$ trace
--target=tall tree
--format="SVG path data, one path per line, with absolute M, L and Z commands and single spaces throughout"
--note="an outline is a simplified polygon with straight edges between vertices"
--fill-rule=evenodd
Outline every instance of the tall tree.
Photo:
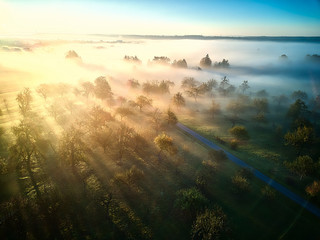
M 185 105 L 185 101 L 184 97 L 183 97 L 181 92 L 179 92 L 175 94 L 172 99 L 173 104 L 178 108 L 186 106 Z
M 304 101 L 300 100 L 302 99 L 297 99 L 292 105 L 291 104 L 287 113 L 287 116 L 295 120 L 299 118 L 304 118 L 308 112 L 308 108 Z
M 167 121 L 169 125 L 175 125 L 178 121 L 178 120 L 174 112 L 173 112 L 169 109 L 168 108 L 167 115 Z
M 152 106 L 152 99 L 149 98 L 145 96 L 141 95 L 137 97 L 136 100 L 136 104 L 139 108 L 140 112 L 143 110 L 141 109 L 148 106 Z
M 81 162 L 86 162 L 87 158 L 87 153 L 89 152 L 89 148 L 83 139 L 84 134 L 80 129 L 75 127 L 76 126 L 71 126 L 70 128 L 64 131 L 60 140 L 59 147 L 59 151 L 60 159 L 62 163 L 70 166 L 74 174 L 77 174 L 76 166 Z
M 227 239 L 230 231 L 226 214 L 223 211 L 221 207 L 217 206 L 216 206 L 211 210 L 207 209 L 202 213 L 198 214 L 192 226 L 191 236 L 193 240 L 199 240 L 197 239 L 208 240 Z
M 175 155 L 176 154 L 178 150 L 174 143 L 173 144 L 173 139 L 169 136 L 164 133 L 163 133 L 159 135 L 154 139 L 154 142 L 156 145 L 160 150 L 158 154 L 158 158 L 160 161 L 161 157 L 161 153 L 164 151 L 167 152 L 171 155 Z
M 200 60 L 200 67 L 205 68 L 210 68 L 212 64 L 212 62 L 208 54 L 206 56 Z
M 240 86 L 239 85 L 240 92 L 241 90 L 244 95 L 245 93 L 250 87 L 247 80 L 244 80 Z
M 39 95 L 46 101 L 47 100 L 47 96 L 48 97 L 52 90 L 50 86 L 51 85 L 45 84 L 40 84 L 37 88 L 36 90 Z
M 294 147 L 298 154 L 306 147 L 311 145 L 313 143 L 314 137 L 314 132 L 313 128 L 305 126 L 303 126 L 298 128 L 292 132 L 290 132 L 286 133 L 284 137 L 285 141 L 285 145 L 289 145 Z
M 29 88 L 25 88 L 23 91 L 18 94 L 16 99 L 18 103 L 20 112 L 23 117 L 27 117 L 27 115 L 31 113 L 31 105 L 32 99 L 31 92 Z
M 177 197 L 175 201 L 175 206 L 184 212 L 187 216 L 188 217 L 194 218 L 197 212 L 203 210 L 208 203 L 209 202 L 207 198 L 197 189 L 193 187 L 194 188 L 182 189 L 180 190 L 176 193 Z
M 236 126 L 230 129 L 229 130 L 230 134 L 231 134 L 236 138 L 239 140 L 247 140 L 249 139 L 249 135 L 245 127 L 243 126 Z
M 302 155 L 304 156 L 299 156 L 292 162 L 285 162 L 285 165 L 294 173 L 300 176 L 300 180 L 304 177 L 305 177 L 311 174 L 315 171 L 316 171 L 317 166 L 316 165 L 311 157 L 307 155 Z
M 83 82 L 81 83 L 82 91 L 82 95 L 88 99 L 88 98 L 90 95 L 95 93 L 95 87 L 93 83 L 88 81 Z M 111 87 L 110 90 L 111 92 Z
M 96 78 L 94 82 L 95 84 L 94 89 L 94 93 L 96 97 L 102 100 L 108 99 L 112 98 L 113 92 L 112 94 L 111 88 L 109 84 L 104 76 L 99 76 L 101 77 Z

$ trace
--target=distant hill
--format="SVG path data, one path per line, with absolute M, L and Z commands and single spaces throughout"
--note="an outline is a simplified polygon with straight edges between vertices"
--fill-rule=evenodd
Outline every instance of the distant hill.
M 94 34 L 92 35 L 99 36 L 118 37 L 140 39 L 157 39 L 162 40 L 160 39 L 168 40 L 172 39 L 173 40 L 177 39 L 177 40 L 181 39 L 200 40 L 235 40 L 258 41 L 265 41 L 288 42 L 307 42 L 320 43 L 320 36 L 214 36 L 192 35 L 110 35 L 98 34 Z

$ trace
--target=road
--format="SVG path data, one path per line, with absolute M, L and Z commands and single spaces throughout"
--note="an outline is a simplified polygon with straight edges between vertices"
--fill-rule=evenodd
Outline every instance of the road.
M 274 180 L 270 178 L 251 166 L 230 153 L 226 151 L 217 145 L 195 132 L 190 129 L 184 125 L 180 123 L 177 123 L 177 127 L 191 135 L 195 138 L 197 139 L 211 148 L 217 150 L 223 150 L 231 161 L 242 167 L 250 169 L 255 176 L 269 185 L 298 204 L 300 205 L 315 215 L 319 218 L 320 218 L 320 209 L 314 205 L 291 191 L 285 187 Z

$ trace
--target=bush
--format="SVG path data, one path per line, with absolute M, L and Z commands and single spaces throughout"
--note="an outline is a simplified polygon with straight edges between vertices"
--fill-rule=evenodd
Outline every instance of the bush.
M 215 150 L 213 149 L 209 151 L 208 156 L 209 154 L 209 159 L 213 161 L 224 161 L 228 159 L 228 158 L 226 154 L 223 150 Z
M 217 136 L 214 137 L 214 138 L 219 144 L 224 145 L 227 143 L 221 138 Z
M 239 170 L 237 175 L 241 176 L 248 179 L 252 179 L 253 177 L 253 173 L 251 169 L 247 168 L 243 168 Z
M 248 192 L 249 190 L 249 184 L 248 180 L 244 177 L 240 175 L 236 175 L 232 177 L 233 191 L 236 193 L 241 193 Z
M 239 141 L 235 139 L 233 139 L 230 141 L 230 145 L 231 149 L 236 150 L 238 149 L 239 145 Z
M 271 200 L 275 199 L 276 194 L 275 190 L 270 187 L 270 186 L 267 185 L 265 186 L 261 189 L 261 192 L 263 196 L 264 197 L 269 200 Z
M 247 140 L 249 139 L 249 135 L 245 127 L 243 126 L 236 126 L 230 129 L 229 130 L 230 134 L 234 136 L 236 139 L 241 140 Z

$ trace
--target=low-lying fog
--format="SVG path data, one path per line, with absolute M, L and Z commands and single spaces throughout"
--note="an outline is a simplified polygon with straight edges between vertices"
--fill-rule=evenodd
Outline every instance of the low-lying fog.
M 184 77 L 193 77 L 200 81 L 206 81 L 213 78 L 219 82 L 223 76 L 227 76 L 237 88 L 244 80 L 248 80 L 251 92 L 264 89 L 275 94 L 289 92 L 300 89 L 314 96 L 319 94 L 320 70 L 320 63 L 306 60 L 306 54 L 320 54 L 320 43 L 296 42 L 277 42 L 230 40 L 146 40 L 110 38 L 105 37 L 88 39 L 68 41 L 56 40 L 10 40 L 0 39 L 0 76 L 1 92 L 14 91 L 12 83 L 18 84 L 19 90 L 25 86 L 35 86 L 42 82 L 63 82 L 76 83 L 80 81 L 92 81 L 100 75 L 112 76 L 115 82 L 124 83 L 131 78 L 137 79 L 141 82 L 148 80 L 171 80 L 179 86 L 181 81 Z M 156 56 L 166 56 L 173 62 L 174 60 L 185 59 L 188 65 L 188 69 L 180 69 L 167 66 L 158 66 L 147 64 Z M 197 70 L 192 68 L 198 67 L 200 61 L 208 53 L 213 63 L 220 62 L 224 59 L 229 60 L 230 68 L 216 68 Z M 141 60 L 143 64 L 133 64 L 123 61 L 125 55 L 136 56 Z M 82 59 L 67 59 L 66 55 L 69 50 L 74 50 Z M 279 57 L 284 54 L 288 57 L 285 59 Z

